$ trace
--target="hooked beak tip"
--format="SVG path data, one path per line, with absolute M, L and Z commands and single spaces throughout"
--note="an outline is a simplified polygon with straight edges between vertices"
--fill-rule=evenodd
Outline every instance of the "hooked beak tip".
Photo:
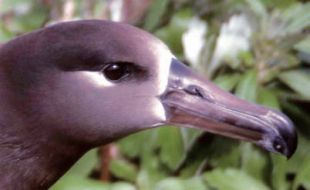
M 286 156 L 289 160 L 292 156 L 295 152 L 297 148 L 297 144 L 298 140 L 296 131 L 294 125 L 290 119 L 285 115 L 280 112 L 274 110 L 270 112 L 273 113 L 269 119 L 271 119 L 273 124 L 277 130 L 281 139 L 279 138 L 275 139 L 273 146 L 276 151 Z

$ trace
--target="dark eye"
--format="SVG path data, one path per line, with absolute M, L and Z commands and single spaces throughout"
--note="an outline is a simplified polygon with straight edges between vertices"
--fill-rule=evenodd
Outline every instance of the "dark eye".
M 108 65 L 103 69 L 103 73 L 106 78 L 112 81 L 116 81 L 128 76 L 130 73 L 130 72 L 128 64 L 124 63 L 112 63 Z

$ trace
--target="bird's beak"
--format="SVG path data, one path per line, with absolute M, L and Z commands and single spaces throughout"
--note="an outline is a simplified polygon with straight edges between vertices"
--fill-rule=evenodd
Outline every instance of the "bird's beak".
M 176 124 L 199 128 L 212 133 L 252 142 L 264 148 L 269 151 L 281 153 L 289 158 L 295 151 L 297 144 L 297 138 L 295 129 L 290 119 L 280 112 L 242 100 L 225 91 L 222 90 L 207 80 L 196 74 L 188 67 L 181 63 L 177 59 L 173 59 L 171 65 L 168 86 L 165 92 L 160 98 L 166 110 L 167 115 L 167 119 L 166 123 L 171 124 Z

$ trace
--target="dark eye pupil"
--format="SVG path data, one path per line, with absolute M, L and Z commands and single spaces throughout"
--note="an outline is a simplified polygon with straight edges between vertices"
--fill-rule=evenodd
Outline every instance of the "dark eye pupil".
M 103 72 L 106 78 L 110 80 L 118 80 L 128 75 L 128 70 L 126 65 L 124 64 L 120 64 L 115 63 L 111 64 L 104 69 Z

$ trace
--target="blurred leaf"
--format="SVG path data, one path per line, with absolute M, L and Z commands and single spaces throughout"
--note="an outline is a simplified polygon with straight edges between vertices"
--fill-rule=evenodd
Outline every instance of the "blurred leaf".
M 160 144 L 160 157 L 161 161 L 167 165 L 171 170 L 175 170 L 180 163 L 184 157 L 184 146 L 182 136 L 180 129 L 181 128 L 173 127 L 161 127 L 159 130 L 159 135 L 158 139 Z
M 131 184 L 124 182 L 115 182 L 117 183 L 113 183 L 109 189 L 110 190 L 137 190 L 137 188 Z
M 238 168 L 239 164 L 240 166 L 241 153 L 242 153 L 240 148 L 238 147 L 238 143 L 235 143 L 229 144 L 230 142 L 229 141 L 225 141 L 226 143 L 222 145 L 226 145 L 228 150 L 226 154 L 223 154 L 219 156 L 215 157 L 210 160 L 210 163 L 214 163 L 212 165 L 218 168 L 223 168 L 223 169 L 228 167 L 232 168 L 233 167 Z
M 301 165 L 301 167 L 297 174 L 296 178 L 294 182 L 294 190 L 298 190 L 300 185 L 301 185 L 306 189 L 310 189 L 310 159 L 307 159 L 300 163 Z
M 252 52 L 248 51 L 243 51 L 239 53 L 238 56 L 238 57 L 243 63 L 246 67 L 251 67 L 253 66 L 255 61 L 254 62 L 254 58 Z
M 24 12 L 28 10 L 26 9 L 29 9 L 32 3 L 31 1 L 17 0 L 2 0 L 1 3 L 0 9 L 0 13 L 8 12 L 12 10 L 13 10 L 19 14 L 23 13 Z
M 286 9 L 286 10 L 283 14 L 284 19 L 288 21 L 289 22 L 285 30 L 288 33 L 292 33 L 301 32 L 301 30 L 305 28 L 310 26 L 310 3 L 297 3 L 295 4 L 294 4 L 290 7 Z
M 190 190 L 188 189 L 197 190 L 208 190 L 208 189 L 204 184 L 201 178 L 197 177 L 194 178 L 183 180 L 176 178 L 171 178 L 165 179 L 161 181 L 156 185 L 155 190 Z
M 204 178 L 209 186 L 218 190 L 266 190 L 270 189 L 258 180 L 248 175 L 244 172 L 239 170 L 233 169 L 216 169 L 210 172 L 206 172 L 204 175 Z
M 241 98 L 249 101 L 256 102 L 257 94 L 257 71 L 255 70 L 249 70 L 242 76 L 236 90 L 236 95 Z
M 96 18 L 97 18 L 101 17 L 103 12 L 105 11 L 106 7 L 106 2 L 104 1 L 97 1 L 94 8 L 94 13 L 93 13 Z
M 306 64 L 310 65 L 310 53 L 306 53 L 301 51 L 302 52 L 300 52 L 297 54 L 299 59 L 300 59 L 300 61 L 304 63 L 305 64 Z
M 256 15 L 260 17 L 263 22 L 263 24 L 265 23 L 268 16 L 268 13 L 265 6 L 264 5 L 260 0 L 246 0 L 246 1 L 250 8 Z
M 201 133 L 201 135 L 199 135 L 188 149 L 185 155 L 185 157 L 181 164 L 179 168 L 178 168 L 180 172 L 180 176 L 183 178 L 186 178 L 199 174 L 200 170 L 205 164 L 206 160 L 208 160 L 208 156 L 210 153 L 210 147 L 212 143 L 213 139 L 213 135 L 206 133 Z
M 166 179 L 162 181 L 161 181 L 156 185 L 155 190 L 183 190 L 183 185 L 181 180 L 174 178 L 170 178 Z
M 145 29 L 151 31 L 155 29 L 155 27 L 159 25 L 166 10 L 168 6 L 170 0 L 156 0 L 158 1 L 153 1 L 153 3 L 147 15 L 145 20 L 144 27 Z
M 190 128 L 181 127 L 180 129 L 182 136 L 184 149 L 187 150 L 192 146 L 195 141 L 203 132 L 203 131 L 198 129 Z
M 189 177 L 195 175 L 200 175 L 206 165 L 214 167 L 237 167 L 240 161 L 240 152 L 237 145 L 238 145 L 237 141 L 230 139 L 218 136 L 213 135 L 208 133 L 204 133 L 198 138 L 196 140 L 192 147 L 188 151 L 185 159 L 182 164 L 180 169 L 182 178 Z
M 150 130 L 142 131 L 138 133 L 134 134 L 131 135 L 118 141 L 118 144 L 121 151 L 123 153 L 127 156 L 131 158 L 142 156 L 144 151 L 146 150 L 150 150 L 151 151 L 158 146 L 157 141 L 157 133 L 158 129 L 152 129 Z
M 199 175 L 200 169 L 206 164 L 207 158 L 201 156 L 201 157 L 193 159 L 192 162 L 186 164 L 182 169 L 180 173 L 180 177 L 183 178 L 187 178 L 192 176 Z
M 156 179 L 154 180 L 151 174 L 152 173 L 144 169 L 142 169 L 138 174 L 137 180 L 137 184 L 139 188 L 139 189 L 148 190 L 152 190 L 155 183 L 156 183 Z
M 145 167 L 145 165 L 139 173 L 137 179 L 137 184 L 139 188 L 139 189 L 146 190 L 153 190 L 157 182 L 161 180 L 166 178 L 166 176 L 164 172 L 162 171 L 160 171 L 160 167 L 158 167 L 158 163 L 160 162 L 154 162 L 155 160 L 158 161 L 154 155 L 153 156 L 154 160 L 151 160 L 153 166 Z
M 5 42 L 14 37 L 14 34 L 10 32 L 10 31 L 5 28 L 4 24 L 0 22 L 0 42 Z
M 236 73 L 232 74 L 219 75 L 214 81 L 218 86 L 227 91 L 232 91 L 235 87 L 239 81 L 240 79 L 240 74 Z
M 271 154 L 272 164 L 272 170 L 271 177 L 270 177 L 273 189 L 289 190 L 289 184 L 287 180 L 286 181 L 287 171 L 287 164 L 288 164 L 287 160 L 284 156 L 275 154 Z
M 189 128 L 181 128 L 182 136 L 185 152 L 182 161 L 178 166 L 178 171 L 180 171 L 180 176 L 184 178 L 185 177 L 190 177 L 196 174 L 198 170 L 204 163 L 203 163 L 207 156 L 203 153 L 206 152 L 206 148 L 204 146 L 201 151 L 201 148 L 200 150 L 198 145 L 196 150 L 194 147 L 197 142 L 197 140 L 203 135 L 203 131 L 195 129 Z M 202 146 L 202 144 L 199 145 Z
M 257 102 L 264 105 L 275 109 L 280 110 L 279 100 L 278 99 L 276 95 L 273 91 L 266 88 L 261 88 L 260 90 L 259 88 L 258 98 Z
M 280 51 L 278 55 L 279 56 L 273 57 L 269 60 L 268 60 L 271 67 L 273 66 L 277 66 L 279 69 L 284 70 L 290 69 L 295 67 L 299 65 L 300 64 L 300 60 L 296 57 L 296 55 L 291 54 L 288 52 L 284 51 Z M 275 73 L 276 75 L 280 72 L 279 71 Z M 273 76 L 272 79 L 274 79 Z
M 309 147 L 310 139 L 305 137 L 304 134 L 300 133 L 298 135 L 298 145 L 297 149 L 295 153 L 292 157 L 288 162 L 287 170 L 289 173 L 298 174 L 299 172 L 299 171 L 303 170 L 304 165 L 302 164 L 310 160 L 310 151 Z
M 133 182 L 136 180 L 137 174 L 138 173 L 137 170 L 134 165 L 125 160 L 119 159 L 114 159 L 110 164 L 110 168 L 109 168 L 112 174 L 117 177 L 128 181 Z
M 79 176 L 69 174 L 64 176 L 53 185 L 50 189 L 51 190 L 110 190 L 109 185 L 101 182 L 89 179 Z
M 21 16 L 22 17 L 17 17 L 18 20 L 16 20 L 16 28 L 24 32 L 29 32 L 35 29 L 37 29 L 41 27 L 46 19 L 48 15 L 47 13 L 47 9 L 46 8 L 42 6 L 37 5 L 35 6 L 34 6 L 30 12 L 26 14 Z
M 264 182 L 268 177 L 268 169 L 269 167 L 268 158 L 267 154 L 258 149 L 253 145 L 249 143 L 241 143 L 241 155 L 242 153 L 241 160 L 241 168 L 242 170 L 256 179 L 262 182 Z
M 137 157 L 140 153 L 142 148 L 142 144 L 141 143 L 145 136 L 143 132 L 141 132 L 136 134 L 130 135 L 118 141 L 118 144 L 120 149 L 123 154 L 131 158 Z M 144 131 L 147 133 L 150 131 Z
M 290 71 L 284 72 L 279 75 L 279 79 L 291 88 L 306 98 L 310 99 L 310 70 L 294 70 Z
M 305 111 L 301 108 L 293 103 L 286 100 L 285 100 L 281 102 L 281 105 L 285 111 L 289 114 L 295 123 L 297 128 L 299 129 L 302 134 L 309 138 L 310 138 L 310 121 L 309 112 Z M 299 143 L 300 145 L 300 142 Z
M 68 175 L 63 178 L 63 179 L 58 181 L 54 186 L 49 189 L 52 190 L 136 190 L 136 188 L 131 184 L 124 182 L 118 182 L 111 184 L 105 184 L 101 182 L 84 178 L 79 177 L 72 175 Z
M 203 179 L 200 177 L 194 177 L 189 179 L 183 180 L 183 189 L 186 190 L 191 190 L 189 189 L 196 190 L 206 190 L 210 189 L 208 188 L 207 187 L 204 183 Z
M 274 1 L 266 0 L 261 0 L 265 5 L 269 7 L 286 8 L 294 3 L 296 3 L 296 0 L 272 0 Z
M 192 10 L 188 9 L 184 9 L 174 14 L 170 22 L 166 27 L 162 28 L 155 32 L 155 35 L 165 42 L 175 55 L 179 58 L 183 56 L 182 37 L 183 33 L 187 30 L 189 21 L 190 21 L 192 14 Z
M 310 37 L 309 37 L 305 39 L 300 42 L 294 46 L 296 50 L 297 49 L 298 51 L 302 51 L 302 52 L 310 54 Z
M 139 171 L 137 179 L 137 183 L 136 181 L 138 188 L 139 186 L 139 189 L 147 190 L 151 190 L 154 184 L 155 184 L 154 180 L 152 180 L 152 177 L 148 171 L 144 169 L 143 169 Z
M 154 185 L 160 180 L 166 176 L 166 171 L 162 169 L 160 164 L 159 157 L 155 154 L 155 150 L 159 147 L 158 140 L 158 129 L 150 129 L 152 130 L 143 131 L 136 134 L 131 135 L 119 141 L 119 145 L 121 152 L 132 158 L 138 157 L 140 161 L 140 165 L 141 169 L 138 173 L 136 182 L 139 189 L 148 190 L 153 190 Z
M 97 155 L 97 149 L 93 149 L 89 151 L 81 158 L 80 158 L 78 162 L 74 164 L 74 166 L 66 173 L 71 174 L 82 176 L 88 176 L 92 170 L 93 170 L 96 165 L 98 160 Z
M 47 7 L 43 6 L 40 3 L 36 4 L 32 4 L 28 3 L 24 5 L 23 4 L 21 10 L 18 8 L 16 8 L 15 12 L 11 12 L 14 16 L 10 19 L 12 20 L 6 24 L 6 29 L 11 32 L 15 34 L 19 34 L 32 31 L 41 27 L 46 19 L 47 19 L 48 15 Z
M 161 163 L 158 154 L 154 151 L 156 150 L 149 149 L 145 149 L 143 152 L 142 156 L 140 157 L 142 160 L 141 169 L 138 174 L 137 180 L 137 184 L 140 189 L 147 190 L 153 190 L 154 187 L 157 182 L 165 178 L 168 174 L 167 168 L 163 167 Z M 145 142 L 141 142 L 142 144 Z
M 235 167 L 239 166 L 240 162 L 240 157 L 241 153 L 239 148 L 238 146 L 238 142 L 235 140 L 219 136 L 214 136 L 214 140 L 210 143 L 209 147 L 208 160 L 208 164 L 209 164 L 215 167 L 225 168 L 228 167 Z

